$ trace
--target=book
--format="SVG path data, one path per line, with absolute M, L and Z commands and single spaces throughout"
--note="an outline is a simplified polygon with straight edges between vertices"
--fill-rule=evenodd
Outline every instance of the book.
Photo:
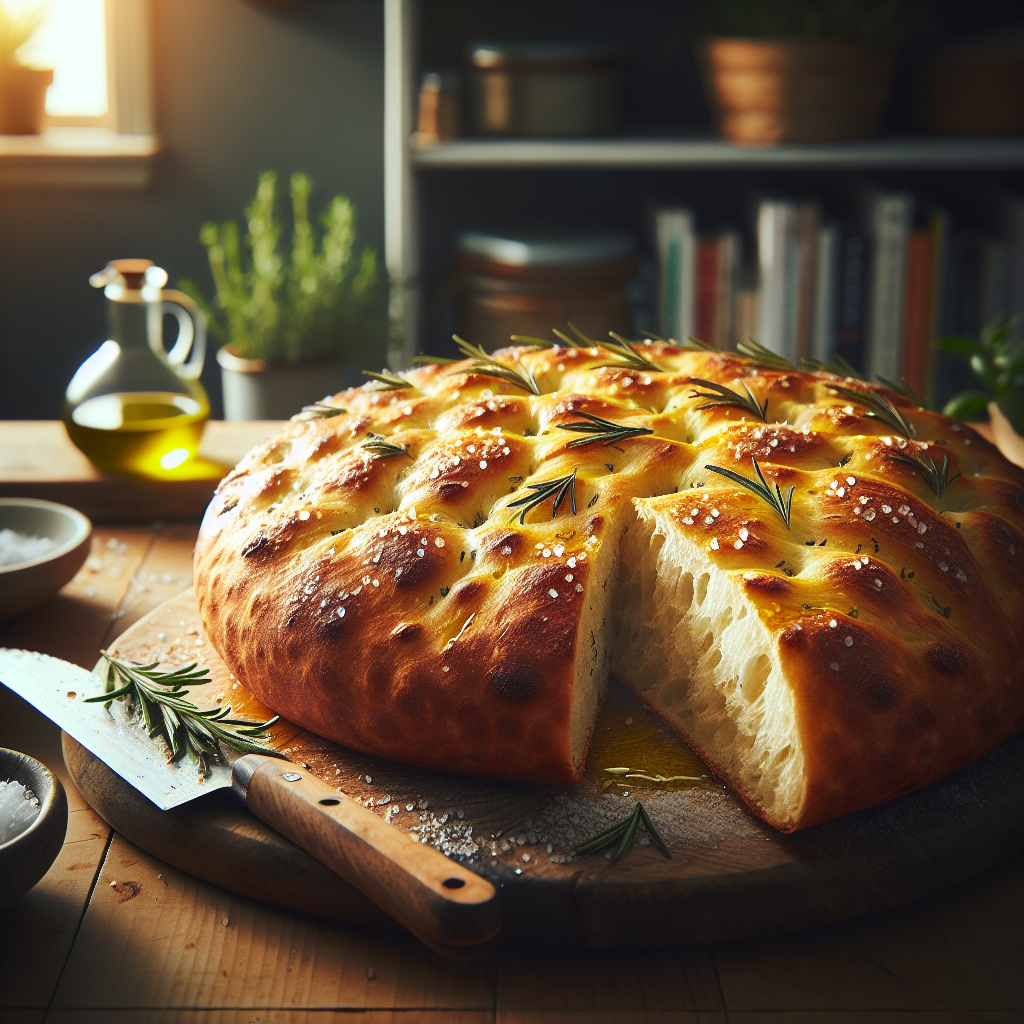
M 857 370 L 863 373 L 865 360 L 866 340 L 867 279 L 870 248 L 870 239 L 864 232 L 852 231 L 844 235 L 839 256 L 840 266 L 838 284 L 836 353 Z
M 813 359 L 827 363 L 835 358 L 838 348 L 838 309 L 839 305 L 841 233 L 836 223 L 829 222 L 821 225 L 817 230 L 812 330 L 810 355 Z
M 796 363 L 797 357 L 797 328 L 799 283 L 798 207 L 794 202 L 783 200 L 765 200 L 758 207 L 756 231 L 759 277 L 759 317 L 756 341 Z
M 735 311 L 741 261 L 741 239 L 737 231 L 722 231 L 715 235 L 701 238 L 698 243 L 696 336 L 722 350 L 735 349 L 737 341 L 735 330 Z
M 696 293 L 697 247 L 694 216 L 688 208 L 659 208 L 655 214 L 655 226 L 659 279 L 659 330 L 663 338 L 681 341 L 694 334 L 696 327 Z
M 930 352 L 932 343 L 933 236 L 929 229 L 914 231 L 909 237 L 907 249 L 906 288 L 904 303 L 901 376 L 917 394 L 923 396 L 928 393 Z
M 892 193 L 878 192 L 868 198 L 867 225 L 871 236 L 873 249 L 868 326 L 866 371 L 869 379 L 873 380 L 880 376 L 897 382 L 901 374 L 903 359 L 903 327 L 906 285 L 907 253 L 914 199 L 907 193 Z

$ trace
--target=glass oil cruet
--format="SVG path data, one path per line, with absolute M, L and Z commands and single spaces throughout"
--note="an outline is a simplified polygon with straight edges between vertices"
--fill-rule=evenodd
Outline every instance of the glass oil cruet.
M 66 389 L 63 419 L 70 438 L 102 472 L 154 478 L 191 478 L 200 467 L 196 455 L 209 411 L 209 400 L 199 380 L 205 356 L 205 320 L 193 301 L 184 293 L 164 289 L 168 274 L 147 259 L 116 259 L 89 279 L 94 288 L 103 288 L 107 303 L 108 338 L 79 368 Z M 163 345 L 163 321 L 166 313 L 177 317 L 178 335 L 169 352 Z

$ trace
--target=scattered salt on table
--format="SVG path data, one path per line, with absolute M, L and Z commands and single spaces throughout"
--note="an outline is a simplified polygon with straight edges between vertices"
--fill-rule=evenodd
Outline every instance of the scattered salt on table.
M 0 529 L 0 566 L 10 566 L 36 559 L 48 553 L 55 545 L 54 540 L 50 538 L 19 533 L 8 528 Z
M 40 813 L 40 802 L 33 792 L 17 781 L 0 781 L 0 845 L 10 841 L 30 827 Z

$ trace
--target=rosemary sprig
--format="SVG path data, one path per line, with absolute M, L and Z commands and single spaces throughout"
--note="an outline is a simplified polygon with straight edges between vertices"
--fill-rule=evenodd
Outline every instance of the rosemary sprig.
M 828 362 L 812 358 L 805 357 L 801 358 L 801 367 L 812 370 L 828 372 L 840 377 L 847 378 L 860 379 L 858 371 L 846 360 L 841 355 L 837 354 Z
M 303 407 L 301 411 L 291 417 L 291 421 L 298 422 L 329 418 L 348 413 L 345 408 L 333 405 L 326 402 L 318 402 Z
M 558 429 L 589 435 L 588 437 L 577 438 L 567 443 L 566 448 L 573 448 L 595 443 L 602 443 L 607 446 L 614 446 L 619 442 L 630 438 L 654 433 L 652 429 L 639 427 L 626 427 L 584 412 L 576 413 L 586 421 L 559 425 Z
M 476 373 L 505 381 L 536 395 L 540 394 L 539 388 L 532 374 L 528 371 L 522 372 L 496 360 L 480 346 L 473 346 L 457 335 L 452 335 L 459 349 L 467 356 L 475 360 L 472 370 Z
M 919 408 L 928 409 L 927 401 L 917 394 L 908 383 L 905 377 L 901 377 L 898 383 L 891 380 L 881 375 L 876 375 L 876 380 L 887 388 L 915 403 Z
M 690 382 L 712 390 L 706 391 L 693 390 L 690 394 L 690 398 L 703 398 L 709 400 L 697 408 L 701 410 L 718 407 L 731 406 L 746 410 L 759 419 L 766 423 L 767 397 L 761 406 L 749 387 L 745 382 L 741 382 L 746 394 L 741 394 L 721 384 L 698 378 L 692 378 Z
M 525 525 L 525 516 L 534 508 L 550 500 L 552 501 L 552 519 L 554 519 L 564 499 L 569 496 L 573 514 L 577 513 L 575 493 L 576 468 L 572 474 L 537 483 L 525 484 L 536 493 L 518 499 L 506 506 L 511 509 L 522 508 L 519 518 L 520 525 Z
M 456 363 L 461 361 L 461 359 L 427 355 L 422 353 L 412 358 L 412 363 L 418 365 L 446 365 Z
M 656 364 L 636 350 L 633 343 L 614 332 L 609 332 L 609 336 L 613 339 L 613 344 L 603 343 L 604 347 L 609 349 L 620 359 L 624 365 L 656 372 L 661 372 L 661 368 Z
M 377 390 L 397 390 L 411 388 L 415 386 L 403 377 L 385 368 L 379 373 L 371 371 L 362 371 L 364 374 L 384 386 Z
M 963 475 L 958 471 L 952 478 L 948 478 L 949 458 L 944 452 L 942 456 L 941 470 L 932 457 L 925 454 L 917 455 L 911 455 L 904 452 L 892 452 L 887 455 L 887 460 L 900 462 L 910 466 L 919 473 L 938 498 L 942 498 L 945 490 L 957 479 Z
M 540 349 L 545 349 L 553 347 L 551 342 L 541 338 L 531 336 L 514 334 L 510 336 L 510 340 L 519 345 L 529 346 Z
M 405 456 L 412 458 L 406 446 L 396 445 L 390 442 L 382 435 L 370 432 L 367 440 L 361 443 L 361 447 L 373 453 L 379 458 L 388 458 L 398 456 Z
M 561 341 L 571 348 L 578 349 L 584 347 L 580 342 L 572 338 L 559 329 L 553 328 L 552 333 Z
M 667 859 L 671 859 L 671 854 L 666 843 L 655 827 L 642 803 L 638 801 L 632 813 L 625 819 L 611 828 L 585 842 L 576 848 L 576 853 L 580 854 L 596 852 L 617 842 L 619 843 L 611 859 L 614 864 L 630 847 L 640 824 L 644 825 L 654 843 Z
M 119 660 L 103 650 L 101 654 L 105 662 L 105 693 L 85 699 L 86 702 L 103 702 L 107 707 L 114 699 L 122 699 L 129 708 L 140 708 L 148 735 L 162 737 L 172 752 L 170 761 L 177 761 L 187 754 L 198 766 L 202 775 L 208 775 L 210 761 L 224 761 L 218 743 L 244 753 L 256 753 L 286 759 L 284 755 L 259 742 L 268 738 L 267 730 L 278 720 L 276 716 L 262 723 L 230 718 L 231 706 L 203 711 L 186 699 L 190 691 L 186 688 L 211 682 L 206 668 L 199 669 L 196 662 L 165 672 L 157 671 L 158 662 L 138 666 Z
M 876 391 L 867 389 L 857 389 L 847 388 L 834 384 L 829 384 L 830 388 L 843 396 L 867 406 L 869 410 L 864 414 L 868 417 L 880 419 L 904 437 L 911 438 L 915 432 L 902 415 L 886 398 Z
M 688 336 L 685 343 L 682 344 L 681 347 L 703 351 L 717 351 L 717 346 L 692 336 Z
M 751 460 L 758 480 L 751 480 L 731 470 L 711 465 L 705 466 L 709 470 L 724 476 L 750 491 L 767 502 L 783 518 L 788 530 L 790 526 L 792 500 L 795 486 L 790 486 L 787 497 L 783 497 L 779 484 L 776 481 L 773 492 L 765 479 L 756 458 L 752 456 Z
M 763 368 L 780 371 L 793 371 L 797 370 L 792 362 L 785 357 L 769 349 L 752 339 L 738 343 L 737 349 L 740 353 L 746 356 Z

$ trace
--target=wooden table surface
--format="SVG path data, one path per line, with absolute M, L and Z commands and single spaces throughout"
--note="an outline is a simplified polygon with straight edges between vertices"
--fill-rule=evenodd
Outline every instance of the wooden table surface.
M 374 932 L 282 910 L 215 888 L 164 865 L 112 832 L 75 791 L 62 762 L 58 730 L 21 700 L 0 686 L 0 744 L 37 756 L 63 778 L 72 812 L 62 854 L 37 886 L 0 917 L 0 1023 L 231 1024 L 381 1024 L 385 1021 L 526 1024 L 561 1022 L 637 1022 L 899 1024 L 1007 1024 L 1024 1020 L 1024 854 L 965 884 L 892 912 L 837 927 L 761 941 L 637 952 L 500 950 L 487 959 L 469 964 L 444 961 L 408 937 Z M 77 577 L 52 601 L 0 625 L 0 645 L 37 649 L 91 668 L 100 648 L 153 607 L 190 586 L 195 524 L 96 526 L 91 557 Z

